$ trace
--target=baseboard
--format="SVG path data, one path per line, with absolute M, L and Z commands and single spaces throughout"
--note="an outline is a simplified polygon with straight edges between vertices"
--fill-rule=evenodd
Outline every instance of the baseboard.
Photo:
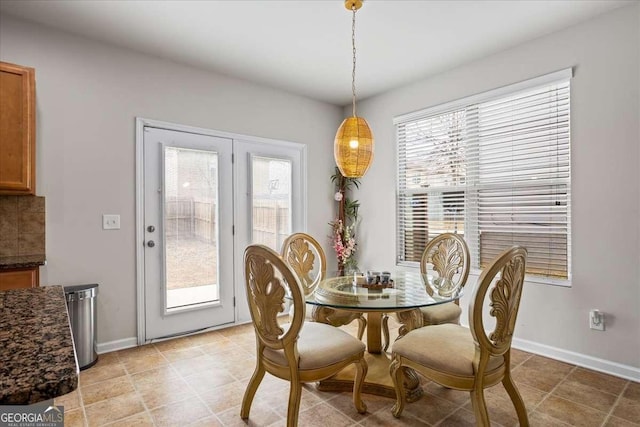
M 123 339 L 97 344 L 97 353 L 100 354 L 107 353 L 115 351 L 129 348 L 137 346 L 137 337 L 130 337 Z
M 596 371 L 638 382 L 640 382 L 640 368 L 622 364 L 554 347 L 522 339 L 513 338 L 511 347 L 521 350 L 569 363 Z

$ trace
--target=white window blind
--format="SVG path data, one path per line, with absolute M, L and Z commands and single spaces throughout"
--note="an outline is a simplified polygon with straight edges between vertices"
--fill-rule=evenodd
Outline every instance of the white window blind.
M 462 233 L 470 248 L 474 267 L 482 268 L 490 263 L 501 251 L 515 244 L 525 246 L 529 252 L 527 270 L 529 274 L 568 279 L 570 268 L 570 70 L 515 85 L 449 104 L 443 107 L 410 114 L 396 119 L 398 151 L 397 244 L 398 263 L 418 263 L 427 241 L 444 232 Z

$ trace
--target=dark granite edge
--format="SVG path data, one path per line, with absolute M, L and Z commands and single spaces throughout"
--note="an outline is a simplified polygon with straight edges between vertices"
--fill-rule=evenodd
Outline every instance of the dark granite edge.
M 14 256 L 0 257 L 0 270 L 22 268 L 29 268 L 34 267 L 41 266 L 46 264 L 46 255 L 25 255 L 23 256 Z
M 17 405 L 30 404 L 64 395 L 78 388 L 79 371 L 65 299 L 63 286 L 48 286 L 46 287 L 0 291 L 0 363 L 0 405 L 12 404 Z

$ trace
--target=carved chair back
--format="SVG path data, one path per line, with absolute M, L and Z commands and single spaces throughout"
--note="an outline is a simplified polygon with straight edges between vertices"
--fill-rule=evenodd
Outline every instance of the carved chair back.
M 286 238 L 282 245 L 281 256 L 298 277 L 304 293 L 304 295 L 310 295 L 315 289 L 319 282 L 325 278 L 326 274 L 326 256 L 320 244 L 311 236 L 305 233 L 294 233 Z
M 429 241 L 423 252 L 420 264 L 421 274 L 427 274 L 430 269 L 439 276 L 433 283 L 439 295 L 446 296 L 452 295 L 465 285 L 470 271 L 470 255 L 468 247 L 464 240 L 460 235 L 452 233 L 443 233 Z
M 480 353 L 484 353 L 486 357 L 503 355 L 510 349 L 523 287 L 526 265 L 527 250 L 523 247 L 514 246 L 501 254 L 489 267 L 484 269 L 478 281 L 478 285 L 469 308 L 469 321 L 470 329 L 475 341 L 479 344 Z M 483 317 L 483 309 L 487 294 L 489 294 L 490 308 L 489 314 L 495 318 L 495 325 L 490 333 L 486 332 Z M 499 278 L 489 292 L 490 287 L 499 272 Z
M 244 256 L 246 290 L 251 315 L 257 338 L 265 346 L 275 349 L 285 349 L 286 354 L 295 349 L 295 342 L 303 325 L 305 314 L 305 306 L 302 288 L 295 273 L 289 268 L 278 253 L 263 245 L 251 245 L 246 248 Z M 295 309 L 289 326 L 286 330 L 279 325 L 277 315 L 284 311 L 285 294 L 289 291 Z

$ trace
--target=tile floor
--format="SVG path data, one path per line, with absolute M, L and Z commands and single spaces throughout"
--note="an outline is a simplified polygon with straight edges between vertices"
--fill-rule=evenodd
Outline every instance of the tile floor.
M 79 390 L 56 399 L 56 404 L 65 405 L 65 426 L 181 426 L 286 426 L 288 383 L 267 374 L 256 395 L 248 423 L 239 418 L 240 405 L 246 384 L 253 371 L 255 360 L 255 340 L 251 324 L 152 344 L 102 355 L 95 366 L 81 373 Z M 514 350 L 513 375 L 529 411 L 531 426 L 640 426 L 640 384 L 520 351 Z M 369 411 L 362 415 L 357 413 L 352 405 L 350 393 L 318 392 L 312 383 L 303 389 L 299 421 L 300 427 L 384 426 L 475 426 L 468 393 L 445 389 L 431 382 L 424 382 L 425 395 L 419 402 L 407 404 L 401 419 L 395 419 L 390 412 L 393 400 L 364 394 Z M 517 426 L 517 417 L 508 396 L 500 384 L 485 391 L 492 426 Z M 356 327 L 351 325 L 344 328 L 355 335 Z

